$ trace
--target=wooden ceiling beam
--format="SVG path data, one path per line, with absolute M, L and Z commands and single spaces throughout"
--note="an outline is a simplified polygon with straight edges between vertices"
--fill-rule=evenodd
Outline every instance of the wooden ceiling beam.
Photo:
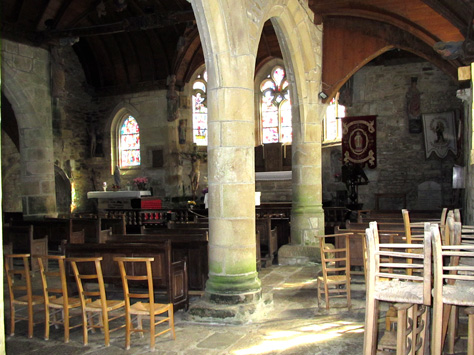
M 194 15 L 192 11 L 178 12 L 180 13 L 175 12 L 164 14 L 156 14 L 134 17 L 118 22 L 108 24 L 69 29 L 55 30 L 44 31 L 42 34 L 46 40 L 53 40 L 61 38 L 76 37 L 85 37 L 105 35 L 109 35 L 119 33 L 145 30 L 148 29 L 163 28 L 190 21 L 194 21 Z
M 464 37 L 466 37 L 469 22 L 473 9 L 471 8 L 465 3 L 455 1 L 451 1 L 429 0 L 422 0 L 423 2 L 446 19 L 452 24 L 460 30 Z M 452 9 L 454 5 L 457 9 Z M 467 16 L 460 16 L 465 15 Z

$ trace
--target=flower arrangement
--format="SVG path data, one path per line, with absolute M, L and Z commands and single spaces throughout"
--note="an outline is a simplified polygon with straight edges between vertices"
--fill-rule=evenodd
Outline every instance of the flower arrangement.
M 133 183 L 136 185 L 139 190 L 145 190 L 148 182 L 148 178 L 146 177 L 138 177 L 134 179 L 133 178 Z
M 208 187 L 207 187 L 202 190 L 202 194 L 205 195 L 207 192 L 208 194 Z

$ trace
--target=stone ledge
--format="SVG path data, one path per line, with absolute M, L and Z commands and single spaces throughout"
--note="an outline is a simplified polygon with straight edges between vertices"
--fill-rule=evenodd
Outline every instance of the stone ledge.
M 306 265 L 314 263 L 321 263 L 320 248 L 315 246 L 308 246 L 294 245 L 288 244 L 281 247 L 278 252 L 278 257 L 279 265 Z

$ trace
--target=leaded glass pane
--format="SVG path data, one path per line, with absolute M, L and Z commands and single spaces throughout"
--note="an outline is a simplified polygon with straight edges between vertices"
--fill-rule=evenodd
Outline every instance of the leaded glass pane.
M 280 141 L 283 143 L 291 143 L 292 141 L 292 128 L 291 126 L 289 127 L 282 127 L 281 130 L 281 137 Z
M 263 143 L 275 143 L 279 142 L 278 129 L 279 128 L 264 128 L 263 131 Z
M 194 82 L 193 86 L 193 90 L 203 90 L 201 91 L 206 92 L 206 87 L 205 83 L 204 83 L 200 81 L 195 81 L 197 82 Z
M 198 145 L 207 145 L 208 142 L 207 137 L 207 114 L 194 114 L 193 117 L 193 141 Z
M 260 85 L 260 89 L 262 93 L 261 100 L 261 122 L 263 143 L 288 142 L 292 142 L 292 133 L 291 106 L 288 86 L 285 71 L 282 67 L 278 66 L 273 69 L 270 76 L 262 81 Z
M 291 108 L 290 102 L 286 100 L 282 102 L 282 104 L 280 106 L 281 122 L 281 126 L 283 127 L 287 126 L 291 127 L 292 123 Z
M 277 87 L 280 87 L 281 84 L 283 79 L 285 76 L 285 72 L 283 68 L 281 67 L 276 67 L 272 74 L 272 77 Z
M 120 150 L 120 166 L 125 167 L 140 166 L 140 142 L 139 127 L 137 122 L 134 117 L 128 116 L 123 122 L 120 131 L 119 152 Z
M 267 79 L 263 81 L 260 87 L 261 92 L 263 92 L 268 89 L 272 89 L 274 91 L 276 88 L 275 84 L 272 80 L 268 79 Z
M 206 146 L 208 143 L 208 138 L 207 131 L 208 127 L 207 120 L 207 106 L 205 94 L 207 90 L 207 71 L 204 71 L 202 75 L 198 75 L 199 80 L 196 80 L 193 84 L 194 93 L 192 97 L 193 130 L 193 141 L 196 145 L 201 146 Z

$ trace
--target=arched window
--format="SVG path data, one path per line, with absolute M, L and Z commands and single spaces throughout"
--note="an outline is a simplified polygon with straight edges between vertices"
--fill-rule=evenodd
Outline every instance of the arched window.
M 135 118 L 130 115 L 126 115 L 123 119 L 122 123 L 119 130 L 119 162 L 121 168 L 126 168 L 139 166 L 141 164 L 140 151 L 140 141 L 139 126 Z
M 260 104 L 261 110 L 261 125 L 262 143 L 292 143 L 292 125 L 291 106 L 288 81 L 287 81 L 285 69 L 280 66 L 275 66 L 267 77 L 260 83 L 261 100 Z
M 198 74 L 193 84 L 192 106 L 193 128 L 193 141 L 196 145 L 201 146 L 207 146 L 208 142 L 208 136 L 207 132 L 208 127 L 207 120 L 207 71 L 202 68 L 202 72 Z
M 337 94 L 336 97 L 331 100 L 327 108 L 324 123 L 324 142 L 339 142 L 342 138 L 342 127 L 341 118 L 345 116 L 345 106 L 340 105 L 338 100 L 339 94 Z

